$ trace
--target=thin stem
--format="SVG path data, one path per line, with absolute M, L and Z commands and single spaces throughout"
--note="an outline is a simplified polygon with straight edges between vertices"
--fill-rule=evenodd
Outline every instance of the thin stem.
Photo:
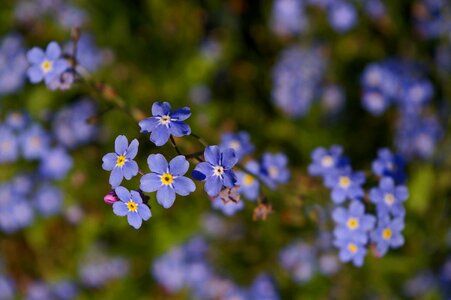
M 178 155 L 183 155 L 177 145 L 173 136 L 171 134 L 170 136 L 170 140 L 173 147 Z
M 209 146 L 208 145 L 208 143 L 199 136 L 197 134 L 191 133 L 190 136 L 192 136 L 194 138 L 201 144 L 205 147 Z

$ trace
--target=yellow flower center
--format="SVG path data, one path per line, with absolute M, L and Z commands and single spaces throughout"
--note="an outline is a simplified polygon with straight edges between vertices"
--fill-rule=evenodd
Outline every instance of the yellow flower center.
M 224 172 L 224 168 L 221 166 L 215 166 L 213 172 L 214 175 L 217 176 L 221 176 Z
M 393 194 L 389 193 L 386 193 L 384 197 L 384 201 L 387 205 L 391 206 L 395 202 L 395 198 Z
M 392 237 L 392 232 L 390 228 L 387 228 L 383 230 L 382 235 L 383 239 L 388 240 Z
M 332 166 L 333 162 L 333 158 L 331 156 L 327 155 L 323 157 L 321 161 L 322 166 L 327 167 L 328 167 Z
M 117 166 L 121 167 L 125 164 L 126 160 L 125 156 L 123 155 L 119 155 L 121 156 L 118 156 L 116 164 Z
M 356 229 L 360 226 L 359 225 L 358 219 L 354 218 L 349 218 L 347 222 L 347 227 L 352 230 Z
M 246 174 L 243 178 L 243 184 L 247 186 L 251 185 L 254 181 L 255 180 L 254 177 L 248 174 Z
M 349 243 L 347 249 L 348 247 L 348 250 L 352 253 L 356 253 L 358 249 L 357 245 L 353 243 Z
M 345 189 L 346 189 L 350 186 L 351 182 L 350 178 L 347 176 L 341 176 L 339 179 L 339 186 Z
M 166 115 L 165 115 L 161 117 L 159 122 L 161 123 L 159 124 L 165 125 L 169 124 L 171 121 L 171 120 L 170 116 Z
M 279 172 L 277 167 L 273 166 L 271 166 L 268 170 L 269 176 L 272 178 L 276 178 L 278 176 Z
M 48 60 L 44 60 L 41 65 L 41 67 L 44 73 L 47 73 L 51 71 L 53 67 L 53 62 Z
M 172 174 L 168 173 L 166 173 L 161 176 L 161 181 L 163 185 L 169 185 L 173 182 L 173 178 Z
M 130 199 L 128 203 L 127 202 L 127 207 L 130 213 L 131 212 L 137 212 L 138 207 L 138 203 L 136 203 Z

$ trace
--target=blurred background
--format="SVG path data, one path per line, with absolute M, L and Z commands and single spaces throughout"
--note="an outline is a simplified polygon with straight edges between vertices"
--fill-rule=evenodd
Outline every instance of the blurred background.
M 120 1 L 86 0 L 1 0 L 0 13 L 0 299 L 451 299 L 451 140 L 448 134 L 450 128 L 451 66 L 451 2 L 444 0 L 284 0 L 170 1 L 148 0 Z M 246 131 L 255 149 L 253 157 L 257 158 L 266 152 L 283 152 L 288 157 L 291 181 L 266 194 L 273 211 L 265 220 L 253 220 L 256 202 L 242 200 L 244 207 L 237 213 L 214 208 L 199 182 L 193 195 L 178 197 L 173 207 L 165 209 L 156 203 L 154 192 L 149 195 L 153 217 L 137 231 L 128 225 L 126 219 L 114 215 L 111 207 L 102 200 L 110 190 L 109 173 L 102 169 L 102 156 L 113 151 L 115 137 L 121 134 L 140 142 L 137 164 L 148 173 L 147 155 L 162 152 L 168 159 L 177 155 L 169 144 L 157 148 L 140 129 L 137 121 L 151 115 L 150 108 L 155 101 L 169 101 L 174 108 L 189 106 L 193 115 L 186 121 L 195 133 L 211 144 L 220 144 L 223 133 Z M 387 148 L 404 158 L 409 196 L 406 205 L 404 245 L 380 258 L 370 249 L 361 268 L 340 261 L 332 244 L 331 194 L 319 179 L 307 174 L 314 148 L 341 144 L 354 169 L 369 173 L 380 149 Z M 66 90 L 51 91 L 45 84 L 31 84 L 27 79 L 26 51 L 36 46 L 44 49 L 50 41 L 56 41 L 66 53 L 71 53 L 71 29 L 80 28 L 77 57 L 85 76 Z M 177 144 L 188 153 L 202 150 L 196 141 L 188 137 L 177 139 Z M 138 189 L 139 177 L 125 183 L 129 189 Z M 378 183 L 370 176 L 365 187 L 366 191 Z M 117 107 L 118 94 L 126 108 Z

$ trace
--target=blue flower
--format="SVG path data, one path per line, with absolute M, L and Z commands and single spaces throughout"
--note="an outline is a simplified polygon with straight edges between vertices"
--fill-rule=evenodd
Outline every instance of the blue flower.
M 172 111 L 171 105 L 167 102 L 155 102 L 152 106 L 152 117 L 147 118 L 139 122 L 139 126 L 141 127 L 141 132 L 147 133 L 151 132 L 150 140 L 158 146 L 164 145 L 168 140 L 171 135 L 178 137 L 188 135 L 192 132 L 190 126 L 182 122 L 190 117 L 191 113 L 190 109 L 187 106 L 174 111 Z
M 146 221 L 152 216 L 150 209 L 147 205 L 143 203 L 140 194 L 136 191 L 128 191 L 125 187 L 120 186 L 115 189 L 115 192 L 119 198 L 120 201 L 115 202 L 113 205 L 113 211 L 116 215 L 121 216 L 126 216 L 129 224 L 136 229 L 141 228 L 142 220 Z
M 35 195 L 34 201 L 36 209 L 40 213 L 44 216 L 49 216 L 54 215 L 60 212 L 63 204 L 63 196 L 62 192 L 58 188 L 51 186 L 47 184 L 43 184 L 37 191 Z
M 41 49 L 37 47 L 33 48 L 27 52 L 27 58 L 31 65 L 28 71 L 28 77 L 32 83 L 37 83 L 44 80 L 48 86 L 53 80 L 57 80 L 60 75 L 69 67 L 69 63 L 65 59 L 61 57 L 61 48 L 56 42 L 52 42 L 48 44 L 45 52 Z
M 355 241 L 351 238 L 344 239 L 337 239 L 334 241 L 334 245 L 339 248 L 339 259 L 343 262 L 347 262 L 351 261 L 355 266 L 360 267 L 363 265 L 365 257 L 367 253 L 367 250 L 365 246 Z
M 334 145 L 328 150 L 322 147 L 318 147 L 312 152 L 311 157 L 313 161 L 308 168 L 308 173 L 313 176 L 323 176 L 323 177 L 339 168 L 341 168 L 349 164 L 349 160 L 343 156 L 343 147 L 336 145 Z
M 360 244 L 365 244 L 368 240 L 368 233 L 374 226 L 376 221 L 374 216 L 365 213 L 365 209 L 363 204 L 358 201 L 352 201 L 348 210 L 342 207 L 338 207 L 333 210 L 332 216 L 337 225 L 334 231 L 334 236 L 338 239 L 351 239 Z
M 383 177 L 387 176 L 393 178 L 394 181 L 398 183 L 404 183 L 406 179 L 405 169 L 405 162 L 403 158 L 397 154 L 393 154 L 388 148 L 383 148 L 378 151 L 378 158 L 372 162 L 372 169 L 374 173 L 378 176 Z
M 0 95 L 10 94 L 20 89 L 24 84 L 26 77 L 26 71 L 28 66 L 24 48 L 23 47 L 22 38 L 17 35 L 13 34 L 5 37 L 0 41 Z
M 11 299 L 15 299 L 16 297 L 16 289 L 15 282 L 10 278 L 2 274 L 0 276 L 0 299 L 4 299 L 6 300 Z
M 238 133 L 226 133 L 222 135 L 220 147 L 225 149 L 230 148 L 234 150 L 238 161 L 241 161 L 245 155 L 252 153 L 254 150 L 254 146 L 251 144 L 249 135 L 246 131 L 242 131 Z
M 29 123 L 30 119 L 30 117 L 27 112 L 15 111 L 9 113 L 6 118 L 5 124 L 14 130 L 21 130 L 25 128 Z
M 92 35 L 88 34 L 81 34 L 77 44 L 77 54 L 76 59 L 78 64 L 85 68 L 90 72 L 94 72 L 102 65 L 103 61 L 102 49 L 98 49 L 96 45 L 95 46 L 95 41 Z M 67 52 L 71 52 L 73 48 L 73 42 L 71 41 L 64 47 Z
M 290 172 L 287 167 L 288 160 L 286 155 L 282 153 L 274 153 L 276 154 L 268 153 L 264 153 L 262 157 L 261 167 L 260 172 L 261 178 L 269 188 L 274 189 L 279 184 L 287 183 L 290 177 Z
M 244 208 L 244 202 L 242 201 L 234 202 L 229 200 L 226 204 L 219 196 L 212 201 L 212 206 L 213 208 L 221 211 L 227 216 L 231 216 L 233 215 Z
M 330 4 L 328 13 L 329 21 L 333 28 L 338 32 L 343 33 L 349 30 L 354 27 L 357 21 L 357 13 L 355 8 L 352 4 L 341 1 L 335 1 L 331 6 Z
M 365 176 L 363 172 L 353 172 L 349 166 L 326 175 L 325 182 L 326 186 L 332 189 L 331 193 L 331 197 L 334 203 L 340 204 L 344 202 L 347 198 L 351 200 L 358 200 L 364 197 L 364 192 L 362 186 L 365 181 Z
M 391 103 L 389 99 L 380 91 L 376 89 L 368 89 L 363 92 L 362 100 L 362 104 L 365 109 L 373 115 L 378 116 L 385 112 Z
M 71 156 L 67 152 L 64 148 L 58 147 L 47 151 L 46 154 L 41 157 L 41 161 L 39 170 L 41 175 L 47 178 L 52 179 L 61 179 L 65 177 L 73 165 L 73 161 Z
M 115 153 L 109 153 L 105 155 L 102 159 L 103 161 L 102 168 L 107 171 L 112 171 L 109 180 L 109 182 L 113 188 L 118 186 L 122 181 L 124 176 L 128 180 L 129 180 L 138 174 L 138 167 L 137 163 L 133 160 L 137 154 L 139 142 L 135 138 L 129 145 L 127 138 L 123 135 L 119 135 L 115 141 Z
M 379 187 L 371 188 L 369 195 L 371 202 L 375 203 L 377 208 L 378 214 L 385 214 L 390 213 L 394 216 L 405 216 L 405 211 L 403 203 L 408 197 L 408 191 L 406 186 L 402 185 L 396 186 L 394 180 L 389 177 L 385 177 L 380 180 Z
M 0 165 L 1 163 L 10 162 L 15 162 L 18 157 L 18 142 L 16 137 L 10 129 L 5 126 L 0 126 Z
M 236 174 L 239 186 L 240 186 L 238 191 L 244 195 L 248 200 L 255 200 L 258 198 L 260 189 L 260 183 L 254 176 L 242 171 L 237 171 Z M 250 161 L 245 164 L 245 169 L 250 172 L 258 175 L 260 168 L 259 164 L 255 161 Z
M 232 169 L 237 162 L 237 158 L 233 149 L 222 149 L 218 146 L 207 146 L 204 152 L 205 161 L 198 164 L 195 168 L 192 173 L 193 178 L 201 181 L 205 181 L 205 185 L 204 188 L 208 195 L 212 197 L 217 196 L 223 187 L 231 188 L 235 186 L 236 182 L 236 176 Z
M 316 260 L 316 249 L 309 244 L 301 241 L 297 241 L 290 244 L 285 247 L 280 251 L 279 256 L 279 260 L 281 265 L 293 278 L 296 282 L 300 283 L 304 283 L 310 280 L 316 271 L 315 258 Z
M 272 300 L 276 300 L 280 299 L 280 298 L 273 280 L 269 275 L 265 274 L 260 274 L 254 281 L 251 286 L 249 291 L 249 295 L 250 299 Z
M 140 190 L 147 192 L 153 192 L 157 191 L 156 197 L 159 204 L 166 208 L 170 208 L 173 204 L 177 195 L 186 196 L 194 191 L 196 187 L 193 181 L 187 177 L 183 176 L 188 170 L 190 164 L 182 154 L 174 158 L 168 163 L 162 154 L 150 154 L 147 160 L 151 173 L 143 175 L 141 178 Z
M 404 228 L 404 221 L 402 217 L 391 219 L 387 215 L 383 217 L 379 217 L 378 224 L 374 231 L 370 235 L 371 239 L 376 245 L 377 251 L 379 256 L 384 256 L 390 247 L 393 248 L 398 248 L 404 244 L 404 238 L 401 233 Z
M 38 125 L 34 125 L 27 130 L 20 136 L 21 142 L 23 155 L 25 159 L 35 159 L 43 157 L 47 153 L 49 148 L 50 138 L 48 134 Z
M 305 7 L 303 1 L 299 0 L 277 0 L 273 2 L 271 24 L 272 30 L 278 35 L 283 36 L 292 35 L 296 35 L 305 30 L 308 24 L 306 16 Z

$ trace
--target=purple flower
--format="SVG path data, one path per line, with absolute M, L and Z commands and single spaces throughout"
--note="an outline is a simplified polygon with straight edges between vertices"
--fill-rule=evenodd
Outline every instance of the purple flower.
M 191 127 L 183 122 L 183 121 L 189 118 L 191 114 L 189 107 L 184 107 L 174 111 L 172 111 L 171 105 L 167 102 L 155 102 L 152 106 L 152 117 L 147 118 L 139 122 L 139 126 L 141 127 L 141 132 L 151 133 L 150 140 L 158 146 L 164 145 L 168 140 L 171 134 L 172 136 L 179 137 L 191 134 Z
M 375 203 L 378 213 L 383 215 L 390 213 L 394 216 L 405 216 L 405 211 L 403 203 L 408 197 L 408 191 L 406 186 L 402 185 L 396 186 L 394 180 L 389 177 L 385 177 L 380 180 L 379 187 L 371 188 L 369 195 L 371 202 Z
M 139 142 L 135 138 L 129 145 L 127 138 L 123 135 L 119 135 L 115 141 L 115 153 L 108 153 L 102 158 L 103 162 L 102 168 L 107 171 L 112 171 L 109 180 L 109 182 L 113 188 L 118 186 L 122 181 L 124 176 L 128 180 L 129 180 L 138 174 L 138 167 L 137 163 L 133 160 L 137 154 Z
M 209 196 L 213 197 L 219 194 L 223 186 L 230 188 L 234 187 L 236 183 L 236 176 L 231 168 L 238 162 L 233 149 L 222 149 L 218 146 L 207 146 L 204 152 L 205 161 L 198 164 L 195 168 L 192 173 L 193 178 L 201 181 L 205 181 L 205 185 L 204 188 Z
M 260 172 L 261 178 L 269 188 L 274 189 L 279 184 L 287 183 L 290 177 L 290 172 L 287 167 L 288 161 L 287 156 L 282 153 L 274 153 L 276 154 L 268 153 L 264 153 L 262 159 Z
M 308 173 L 313 176 L 323 176 L 323 177 L 339 168 L 343 167 L 349 164 L 349 160 L 341 154 L 344 152 L 342 147 L 337 145 L 333 145 L 330 149 L 326 149 L 322 147 L 318 147 L 312 152 L 311 157 L 313 161 L 308 168 Z
M 113 204 L 113 211 L 116 215 L 121 216 L 126 216 L 129 224 L 136 229 L 141 228 L 142 220 L 146 221 L 152 216 L 150 209 L 147 205 L 143 203 L 140 194 L 136 191 L 128 191 L 125 187 L 120 186 L 115 189 L 115 193 L 116 193 L 120 200 Z
M 57 42 L 52 42 L 48 44 L 45 52 L 41 49 L 37 47 L 33 48 L 27 52 L 27 58 L 31 65 L 28 71 L 28 77 L 32 83 L 37 83 L 43 80 L 48 85 L 54 80 L 55 80 L 69 67 L 69 63 L 61 57 L 61 49 Z
M 376 243 L 376 247 L 379 255 L 381 256 L 385 255 L 389 248 L 398 248 L 404 244 L 404 238 L 401 233 L 404 228 L 404 221 L 402 217 L 391 219 L 387 215 L 383 217 L 379 217 L 378 224 L 377 228 L 370 234 L 372 242 Z
M 148 158 L 148 164 L 151 172 L 141 177 L 140 190 L 147 192 L 153 192 L 157 191 L 156 197 L 159 204 L 166 208 L 170 208 L 173 204 L 177 195 L 186 196 L 194 191 L 196 187 L 193 181 L 187 177 L 183 176 L 188 170 L 190 164 L 183 155 L 177 156 L 168 163 L 162 154 L 151 154 Z
M 326 186 L 332 189 L 331 196 L 333 202 L 339 204 L 344 202 L 347 198 L 351 200 L 357 200 L 363 198 L 364 194 L 363 190 L 362 185 L 365 181 L 365 176 L 363 172 L 353 172 L 349 166 L 326 175 L 325 182 Z

